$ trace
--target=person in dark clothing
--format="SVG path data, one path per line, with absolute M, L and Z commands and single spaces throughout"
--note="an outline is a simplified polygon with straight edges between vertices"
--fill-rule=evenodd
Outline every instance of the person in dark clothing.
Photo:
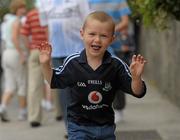
M 127 65 L 121 60 L 111 55 L 107 50 L 108 46 L 111 44 L 114 39 L 114 30 L 115 24 L 111 17 L 105 13 L 100 11 L 97 11 L 89 14 L 86 19 L 82 28 L 80 32 L 85 48 L 82 52 L 73 54 L 66 58 L 63 65 L 56 69 L 52 69 L 50 64 L 51 58 L 51 45 L 47 43 L 42 43 L 40 49 L 40 57 L 39 57 L 42 69 L 44 76 L 51 86 L 51 88 L 63 88 L 70 87 L 71 91 L 70 92 L 71 101 L 68 105 L 67 111 L 68 129 L 68 140 L 83 140 L 88 139 L 93 140 L 97 139 L 102 140 L 115 140 L 115 133 L 114 112 L 112 106 L 112 104 L 116 91 L 120 89 L 125 92 L 130 94 L 135 97 L 140 98 L 144 96 L 146 92 L 146 87 L 145 83 L 141 78 L 146 60 L 140 55 L 132 57 L 132 62 L 129 69 Z

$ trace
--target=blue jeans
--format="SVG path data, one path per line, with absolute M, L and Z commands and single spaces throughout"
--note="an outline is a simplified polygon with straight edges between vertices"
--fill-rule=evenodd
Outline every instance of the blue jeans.
M 95 126 L 87 126 L 79 125 L 73 122 L 68 122 L 68 140 L 116 140 L 115 131 L 115 125 L 111 125 Z

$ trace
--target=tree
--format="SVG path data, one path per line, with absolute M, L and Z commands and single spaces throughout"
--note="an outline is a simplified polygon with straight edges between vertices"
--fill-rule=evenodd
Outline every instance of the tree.
M 4 15 L 9 12 L 9 7 L 11 0 L 0 0 L 0 22 L 1 22 Z M 34 0 L 25 0 L 26 2 L 27 8 L 28 10 L 32 8 L 33 6 Z
M 137 17 L 137 16 L 141 18 L 143 23 L 147 26 L 153 26 L 159 29 L 164 29 L 168 27 L 168 23 L 169 19 L 173 19 L 180 20 L 180 0 L 129 0 L 129 4 L 133 12 L 133 17 Z
M 10 2 L 10 0 L 0 0 L 0 20 L 1 22 L 4 15 L 5 14 L 9 11 L 8 6 Z

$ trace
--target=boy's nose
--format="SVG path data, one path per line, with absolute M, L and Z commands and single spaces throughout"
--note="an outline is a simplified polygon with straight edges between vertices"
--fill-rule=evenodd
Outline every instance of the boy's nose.
M 95 39 L 96 42 L 100 42 L 100 36 L 96 36 Z

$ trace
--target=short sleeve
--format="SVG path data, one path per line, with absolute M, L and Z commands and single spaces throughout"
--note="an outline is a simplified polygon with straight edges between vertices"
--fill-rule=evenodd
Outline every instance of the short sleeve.
M 87 0 L 78 0 L 78 1 L 80 8 L 79 7 L 82 17 L 83 21 L 90 12 L 90 9 L 89 4 Z
M 46 11 L 40 11 L 39 14 L 40 25 L 43 26 L 47 26 L 48 24 L 48 15 Z
M 70 87 L 71 86 L 73 82 L 71 74 L 72 68 L 70 63 L 66 64 L 65 62 L 63 65 L 58 67 L 59 68 L 53 68 L 53 73 L 51 81 L 51 88 L 58 88 L 62 89 L 68 87 Z
M 38 4 L 39 2 L 38 6 L 39 18 L 41 27 L 42 26 L 47 26 L 48 24 L 48 10 L 50 5 L 51 7 L 52 3 L 53 2 L 46 0 L 38 0 Z
M 22 24 L 20 31 L 21 34 L 27 36 L 29 36 L 31 32 L 30 29 L 30 24 L 28 16 L 25 18 L 24 24 Z
M 121 7 L 120 11 L 121 17 L 124 16 L 132 14 L 131 13 L 130 7 L 129 6 L 126 0 L 120 0 L 121 2 Z

